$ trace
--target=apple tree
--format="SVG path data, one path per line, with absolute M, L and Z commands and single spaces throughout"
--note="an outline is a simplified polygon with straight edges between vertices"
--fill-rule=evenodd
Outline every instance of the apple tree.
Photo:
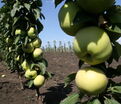
M 73 50 L 75 54 L 79 59 L 79 71 L 71 74 L 66 77 L 64 81 L 65 81 L 65 87 L 67 87 L 73 80 L 78 89 L 78 93 L 73 93 L 75 94 L 70 95 L 62 101 L 61 100 L 60 104 L 120 104 L 121 100 L 121 82 L 117 82 L 113 79 L 119 76 L 121 76 L 121 64 L 119 63 L 118 62 L 121 55 L 121 46 L 117 41 L 121 36 L 121 7 L 120 5 L 116 5 L 116 0 L 63 0 L 55 0 L 55 4 L 56 8 L 62 1 L 64 3 L 60 9 L 58 14 L 58 18 L 60 26 L 61 29 L 68 35 L 73 36 Z M 118 64 L 115 68 L 111 65 L 115 60 Z
M 0 45 L 1 51 L 3 54 L 4 58 L 9 68 L 12 72 L 17 72 L 19 76 L 21 83 L 21 87 L 23 90 L 24 86 L 27 86 L 29 88 L 33 87 L 34 88 L 37 90 L 38 97 L 39 95 L 39 88 L 44 84 L 45 80 L 51 77 L 51 73 L 49 73 L 46 69 L 48 65 L 47 61 L 46 60 L 43 56 L 43 52 L 41 48 L 42 41 L 41 40 L 39 37 L 39 35 L 43 29 L 43 24 L 42 26 L 41 20 L 45 18 L 41 11 L 42 3 L 42 1 L 40 0 L 3 0 L 1 1 L 3 5 L 0 9 L 0 41 L 1 47 Z M 25 85 L 23 85 L 22 76 L 24 76 L 25 77 L 27 81 L 26 81 Z

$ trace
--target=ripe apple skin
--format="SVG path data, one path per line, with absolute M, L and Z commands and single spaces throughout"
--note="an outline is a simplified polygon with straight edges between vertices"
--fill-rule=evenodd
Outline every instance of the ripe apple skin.
M 22 48 L 24 52 L 28 53 L 32 53 L 34 49 L 33 44 L 32 43 L 28 43 L 25 47 L 25 45 L 22 45 Z
M 103 12 L 108 9 L 112 6 L 115 0 L 77 0 L 77 2 L 80 6 L 82 8 L 86 11 L 90 13 L 98 14 L 99 13 Z
M 40 59 L 43 53 L 43 52 L 41 48 L 35 48 L 35 50 L 33 52 L 33 57 L 36 59 Z
M 79 30 L 74 39 L 73 44 L 73 49 L 75 53 L 78 57 L 80 60 L 84 61 L 89 64 L 92 65 L 100 64 L 101 63 L 107 60 L 110 56 L 112 52 L 112 46 L 108 35 L 105 31 L 100 28 L 93 26 L 89 27 L 87 27 L 80 30 Z
M 41 46 L 42 42 L 40 38 L 35 38 L 32 42 L 32 43 L 35 48 L 39 48 Z
M 34 80 L 34 86 L 39 87 L 40 87 L 44 84 L 45 78 L 44 76 L 40 75 L 38 75 Z
M 79 22 L 74 23 L 74 20 L 78 12 L 80 12 L 80 8 L 77 6 L 79 5 L 77 5 L 73 2 L 68 2 L 64 4 L 61 8 L 58 15 L 59 23 L 62 30 L 66 33 L 71 36 L 75 36 L 75 35 L 80 28 L 81 26 L 82 28 L 83 24 Z
M 25 33 L 20 29 L 16 29 L 15 31 L 15 35 L 20 35 Z
M 32 70 L 28 69 L 27 71 L 26 69 L 25 76 L 27 79 L 35 79 L 37 76 L 37 71 L 36 70 Z
M 97 95 L 103 92 L 106 88 L 108 83 L 108 79 L 102 70 L 98 69 L 99 68 L 89 67 L 85 67 L 87 68 L 80 69 L 77 73 L 75 78 L 75 82 L 77 86 L 80 90 L 81 91 L 87 94 L 92 95 Z
M 26 59 L 21 63 L 21 65 L 22 69 L 27 70 L 30 68 L 28 63 Z
M 28 36 L 32 38 L 36 37 L 36 29 L 34 27 L 30 27 L 28 31 Z

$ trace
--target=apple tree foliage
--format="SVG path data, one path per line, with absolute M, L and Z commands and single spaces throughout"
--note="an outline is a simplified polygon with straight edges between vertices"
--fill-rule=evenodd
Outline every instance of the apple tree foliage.
M 27 33 L 30 28 L 30 27 L 34 27 L 35 31 L 36 31 L 35 38 L 39 38 L 39 32 L 40 34 L 43 29 L 43 26 L 41 22 L 41 20 L 45 18 L 41 11 L 42 3 L 42 1 L 40 0 L 3 0 L 0 2 L 4 5 L 0 8 L 0 46 L 1 50 L 0 50 L 3 54 L 5 61 L 6 61 L 9 68 L 12 72 L 18 72 L 20 76 L 24 75 L 24 74 L 26 70 L 24 70 L 21 64 L 25 59 L 28 63 L 30 71 L 31 70 L 36 70 L 38 75 L 43 75 L 47 80 L 50 76 L 51 78 L 51 73 L 49 73 L 46 69 L 46 68 L 48 65 L 47 61 L 46 60 L 41 54 L 40 58 L 38 60 L 34 59 L 32 52 L 30 53 L 23 50 L 23 46 L 25 46 L 25 49 L 31 49 L 28 45 L 28 47 L 26 46 L 34 40 L 34 38 L 29 37 Z M 26 86 L 31 87 L 35 87 L 33 84 L 33 79 L 28 79 L 26 85 Z M 27 67 L 26 65 L 23 67 Z M 18 30 L 17 32 L 15 31 Z M 39 46 L 38 48 L 40 48 Z
M 115 69 L 113 66 L 110 65 L 114 62 L 112 61 L 114 61 L 118 62 L 121 55 L 121 46 L 117 41 L 121 36 L 121 6 L 114 3 L 109 9 L 102 13 L 96 14 L 91 14 L 94 18 L 87 17 L 86 12 L 85 10 L 85 13 L 80 15 L 80 14 L 77 13 L 77 17 L 76 15 L 74 21 L 75 23 L 76 18 L 80 19 L 83 24 L 86 20 L 87 23 L 90 23 L 86 26 L 90 26 L 92 22 L 91 21 L 96 24 L 92 24 L 95 25 L 105 30 L 108 34 L 112 44 L 113 50 L 113 51 L 109 59 L 102 63 L 101 64 L 93 65 L 92 66 L 102 69 L 105 73 L 109 80 L 108 86 L 107 87 L 105 91 L 97 96 L 91 96 L 84 94 L 79 91 L 78 93 L 73 93 L 75 94 L 70 95 L 62 101 L 61 100 L 60 104 L 120 104 L 121 100 L 121 82 L 115 82 L 113 79 L 113 78 L 121 76 L 121 63 L 118 64 Z M 69 75 L 65 78 L 65 87 L 66 87 L 74 80 L 75 80 L 76 73 L 73 73 Z M 55 0 L 55 7 L 56 7 L 61 3 L 63 2 L 64 4 L 71 1 L 74 2 L 78 1 L 76 0 Z M 84 62 L 80 60 L 79 63 L 79 68 L 81 68 L 84 63 Z M 85 97 L 90 98 L 84 101 L 83 100 Z

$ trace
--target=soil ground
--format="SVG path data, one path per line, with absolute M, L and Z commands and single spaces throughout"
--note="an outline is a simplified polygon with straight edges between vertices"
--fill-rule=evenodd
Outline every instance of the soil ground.
M 60 104 L 58 103 L 70 94 L 78 91 L 76 87 L 74 87 L 74 83 L 73 83 L 69 86 L 66 88 L 64 88 L 64 79 L 67 75 L 77 71 L 78 69 L 78 61 L 79 61 L 77 57 L 72 53 L 57 53 L 52 52 L 54 53 L 45 53 L 44 56 L 48 61 L 49 65 L 47 69 L 48 71 L 53 73 L 54 74 L 53 78 L 48 80 L 43 87 L 40 88 L 40 92 L 43 99 L 43 103 L 40 104 Z M 1 60 L 0 65 L 0 104 L 37 104 L 36 97 L 37 99 L 36 95 L 35 90 L 30 89 L 26 88 L 23 90 L 20 89 L 20 82 L 18 78 L 17 73 L 11 73 L 9 69 L 8 71 L 7 68 L 4 62 L 2 61 Z M 121 81 L 120 78 L 115 79 L 118 81 Z M 5 77 L 3 78 L 1 77 L 4 73 Z M 117 63 L 113 63 L 114 66 L 118 64 Z M 121 63 L 121 60 L 119 60 L 119 63 Z

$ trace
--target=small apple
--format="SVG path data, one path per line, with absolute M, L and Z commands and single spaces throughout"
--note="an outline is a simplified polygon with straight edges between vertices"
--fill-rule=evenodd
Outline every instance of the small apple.
M 65 3 L 61 8 L 58 15 L 59 21 L 60 26 L 64 32 L 68 34 L 68 35 L 75 36 L 75 35 L 80 28 L 81 27 L 85 26 L 83 25 L 85 24 L 81 23 L 77 17 L 76 19 L 77 14 L 81 12 L 79 7 L 78 6 L 75 2 L 70 1 L 70 2 Z
M 35 48 L 39 48 L 41 46 L 42 42 L 40 38 L 35 38 L 32 42 L 32 43 Z
M 30 27 L 28 31 L 28 36 L 32 38 L 36 37 L 36 29 L 34 27 Z
M 22 69 L 27 70 L 30 68 L 30 67 L 26 59 L 21 63 L 21 65 Z
M 87 94 L 92 95 L 97 95 L 103 92 L 106 88 L 108 83 L 108 79 L 102 70 L 98 69 L 99 68 L 89 67 L 85 67 L 87 68 L 80 69 L 77 73 L 75 78 L 75 82 L 77 86 L 80 90 L 81 91 Z
M 40 59 L 43 53 L 43 52 L 41 48 L 35 48 L 35 50 L 33 52 L 33 57 L 36 59 Z
M 15 31 L 15 35 L 20 35 L 25 33 L 20 29 L 16 29 Z
M 75 38 L 73 42 L 73 49 L 75 53 L 78 57 L 81 60 L 86 62 L 91 65 L 94 65 L 99 64 L 107 60 L 110 56 L 112 52 L 112 47 L 111 42 L 108 35 L 105 31 L 98 27 L 92 26 L 91 27 L 87 27 L 79 30 L 75 37 Z
M 26 69 L 25 76 L 27 79 L 33 79 L 37 77 L 37 71 L 36 70 L 32 70 L 28 69 L 27 71 Z
M 77 0 L 77 2 L 80 6 L 82 8 L 86 11 L 90 13 L 98 14 L 99 13 L 103 12 L 108 9 L 112 6 L 115 0 Z
M 28 45 L 22 45 L 22 48 L 24 52 L 28 53 L 32 53 L 34 49 L 33 44 L 31 43 L 26 44 Z
M 34 86 L 39 87 L 40 87 L 44 84 L 45 78 L 44 76 L 40 75 L 38 75 L 34 80 Z

